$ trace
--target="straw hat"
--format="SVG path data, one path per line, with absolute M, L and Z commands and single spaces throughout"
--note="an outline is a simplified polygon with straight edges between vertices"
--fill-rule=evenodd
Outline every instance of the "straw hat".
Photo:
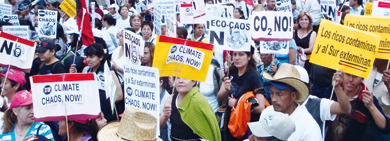
M 273 81 L 278 82 L 284 83 L 294 88 L 298 91 L 298 95 L 296 100 L 294 101 L 299 102 L 301 102 L 305 100 L 307 98 L 309 91 L 307 86 L 301 79 L 300 73 L 297 70 L 293 65 L 285 63 L 284 63 L 282 64 L 281 64 L 274 76 L 272 76 L 268 73 L 267 72 L 263 72 L 263 74 L 264 78 L 271 82 Z
M 118 141 L 127 140 L 156 140 L 157 119 L 153 116 L 137 108 L 127 108 L 124 113 L 122 118 L 120 122 L 113 122 L 108 124 L 101 129 L 98 133 L 98 140 L 103 141 L 113 141 L 120 140 Z

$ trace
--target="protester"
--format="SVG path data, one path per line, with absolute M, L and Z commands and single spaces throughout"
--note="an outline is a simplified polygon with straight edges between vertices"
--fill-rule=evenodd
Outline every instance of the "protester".
M 293 40 L 282 42 L 288 44 L 289 50 L 287 54 L 276 54 L 275 57 L 276 58 L 282 63 L 288 63 L 294 65 L 298 65 L 297 58 L 297 46 L 294 40 L 293 38 Z
M 319 1 L 312 0 L 308 1 L 300 0 L 296 0 L 296 8 L 301 12 L 306 11 L 304 12 L 308 12 L 312 19 L 313 31 L 319 32 L 318 31 L 319 26 L 321 19 L 321 7 L 319 3 Z
M 39 64 L 39 69 L 38 74 L 42 74 L 40 75 L 47 74 L 51 74 L 66 73 L 65 68 L 61 61 L 57 58 L 56 58 L 55 54 L 59 47 L 52 41 L 50 40 L 46 40 L 42 41 L 38 48 L 35 50 L 38 52 L 40 60 L 43 63 Z
M 62 140 L 64 141 L 67 141 L 68 139 L 74 141 L 97 141 L 97 133 L 99 129 L 96 122 L 93 120 L 71 120 L 70 122 L 69 120 L 66 126 L 66 121 L 60 121 L 58 122 L 59 128 L 58 134 L 66 137 Z
M 350 8 L 351 8 L 349 13 L 353 15 L 364 15 L 364 7 L 362 6 L 363 4 L 363 0 L 350 0 L 349 3 Z
M 116 21 L 111 15 L 105 14 L 102 21 L 104 27 L 102 31 L 102 32 L 106 34 L 103 34 L 103 38 L 107 45 L 107 50 L 109 54 L 113 54 L 112 53 L 119 45 L 116 37 L 118 33 L 118 29 L 115 27 L 116 23 Z
M 332 89 L 332 78 L 333 74 L 337 71 L 325 67 L 314 64 L 312 64 L 312 74 L 311 72 L 309 79 L 310 77 L 311 94 L 317 97 L 322 98 L 330 98 L 331 93 Z
M 101 112 L 100 111 L 101 116 L 99 118 L 95 119 L 96 125 L 97 123 L 98 130 L 99 130 L 104 127 L 107 123 L 107 121 L 104 117 L 104 114 Z
M 240 9 L 243 11 L 244 18 L 247 19 L 250 17 L 252 9 L 253 9 L 253 7 L 249 5 L 244 1 L 246 0 L 237 0 L 235 4 L 235 8 Z
M 121 18 L 117 18 L 116 21 L 116 26 L 118 30 L 118 31 L 122 31 L 125 27 L 126 28 L 130 27 L 130 18 L 129 14 L 128 9 L 126 6 L 123 6 L 119 9 L 120 17 Z
M 143 55 L 141 58 L 141 63 L 142 61 L 141 65 L 143 66 L 147 66 L 152 67 L 153 63 L 154 50 L 155 46 L 153 43 L 149 42 L 145 42 L 144 54 Z
M 21 71 L 13 69 L 7 69 L 5 73 L 1 73 L 0 76 L 1 83 L 0 88 L 2 92 L 2 96 L 7 98 L 7 103 L 3 103 L 8 105 L 6 106 L 9 107 L 10 107 L 12 97 L 18 92 L 24 90 L 24 88 L 23 86 L 26 82 L 24 75 Z M 5 78 L 6 77 L 8 78 Z
M 124 65 L 127 60 L 125 55 L 124 54 L 124 48 L 125 48 L 124 44 L 124 40 L 123 36 L 126 29 L 125 29 L 120 33 L 118 33 L 117 38 L 118 36 L 120 46 L 114 50 L 111 57 L 111 61 L 110 61 L 112 69 L 114 69 L 116 71 L 118 78 L 121 84 L 122 82 L 123 84 L 124 76 Z
M 266 1 L 267 3 L 265 9 L 266 7 L 266 11 L 276 11 L 276 0 L 268 0 Z
M 209 41 L 209 39 L 205 33 L 205 28 L 204 30 L 205 26 L 202 24 L 194 24 L 193 29 L 193 33 L 191 37 L 190 36 L 188 40 L 191 40 L 199 42 L 208 43 Z
M 244 19 L 245 18 L 243 14 L 243 11 L 240 9 L 236 9 L 238 8 L 234 9 L 234 11 L 233 15 L 235 19 Z
M 121 16 L 118 12 L 119 8 L 116 4 L 111 4 L 108 8 L 109 13 L 114 19 L 118 19 L 122 17 Z
M 1 129 L 3 133 L 0 135 L 0 139 L 4 141 L 12 141 L 17 140 L 19 141 L 23 139 L 32 135 L 42 135 L 51 140 L 54 141 L 52 133 L 49 126 L 41 122 L 34 122 L 34 118 L 32 94 L 26 90 L 24 90 L 16 93 L 12 99 L 10 107 L 4 114 L 3 118 L 4 124 Z
M 56 52 L 56 56 L 58 59 L 62 59 L 67 53 L 68 46 L 67 45 L 68 40 L 65 34 L 63 27 L 62 28 L 61 24 L 58 24 L 57 26 L 57 30 L 56 39 L 54 39 L 55 44 L 61 48 L 57 51 Z
M 257 69 L 264 83 L 268 82 L 269 81 L 265 79 L 263 75 L 263 72 L 266 72 L 272 75 L 277 71 L 278 67 L 280 67 L 281 63 L 275 58 L 274 59 L 275 54 L 262 54 L 260 51 L 260 59 L 261 57 L 262 64 L 257 66 Z M 266 100 L 269 102 L 271 102 L 270 94 L 270 86 L 264 86 L 264 89 L 266 93 Z M 273 103 L 269 103 L 271 104 Z
M 140 14 L 133 14 L 130 18 L 130 24 L 132 28 L 135 32 L 136 33 L 141 35 L 141 23 L 143 22 L 142 17 Z
M 153 36 L 153 23 L 149 21 L 144 21 L 143 23 L 142 21 L 141 28 L 141 34 L 143 38 L 143 39 L 145 42 L 149 42 L 156 43 L 156 39 Z
M 59 22 L 61 26 L 62 26 L 65 33 L 67 32 L 76 31 L 78 30 L 77 24 L 75 20 L 76 19 L 71 18 L 68 14 L 61 9 L 59 12 L 59 13 L 61 17 L 60 21 Z M 58 32 L 57 33 L 58 35 Z

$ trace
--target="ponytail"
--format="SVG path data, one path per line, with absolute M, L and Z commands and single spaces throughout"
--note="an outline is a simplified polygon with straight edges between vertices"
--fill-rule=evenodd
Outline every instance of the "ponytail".
M 11 109 L 7 109 L 4 113 L 3 118 L 4 123 L 2 124 L 4 124 L 4 128 L 2 133 L 4 134 L 5 133 L 11 132 L 15 127 L 14 123 L 17 121 L 17 117 L 16 116 Z

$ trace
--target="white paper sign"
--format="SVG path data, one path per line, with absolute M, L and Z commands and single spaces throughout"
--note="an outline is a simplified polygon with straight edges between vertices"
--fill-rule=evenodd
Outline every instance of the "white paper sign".
M 231 6 L 214 5 L 207 5 L 206 7 L 207 11 L 206 13 L 207 19 L 214 18 L 226 18 L 230 19 L 233 18 L 233 7 Z
M 159 72 L 157 68 L 141 66 L 138 66 L 127 64 L 124 67 L 124 73 L 125 81 L 124 85 L 125 99 L 125 108 L 132 107 L 139 108 L 159 119 L 160 107 L 160 93 L 159 88 L 160 90 Z M 159 120 L 157 120 L 157 129 L 156 136 L 160 135 L 159 134 Z
M 130 59 L 130 63 L 134 65 L 141 65 L 141 56 L 143 56 L 144 50 L 144 46 L 145 42 L 141 36 L 137 34 L 127 30 L 126 29 L 123 36 L 124 38 L 124 52 L 125 56 L 129 61 Z
M 267 11 L 261 11 L 263 12 L 253 12 L 252 15 L 252 20 L 251 29 L 252 39 L 255 40 L 291 40 L 293 36 L 293 20 L 292 13 L 290 12 Z
M 385 16 L 390 17 L 390 2 L 380 1 L 374 1 L 373 4 L 371 16 Z
M 335 22 L 337 21 L 337 17 L 336 4 L 335 0 L 322 0 L 320 1 L 321 5 L 321 14 L 326 15 L 323 17 L 327 17 L 331 20 Z
M 166 62 L 166 64 L 173 62 L 185 64 L 195 68 L 199 70 L 201 69 L 205 55 L 205 53 L 194 48 L 183 45 L 177 44 L 172 46 L 171 46 Z
M 181 4 L 180 9 L 180 22 L 183 24 L 195 24 L 194 21 L 194 10 L 192 6 L 192 4 Z
M 8 15 L 12 15 L 12 5 L 8 4 L 0 4 L 0 18 L 3 18 L 3 16 Z
M 260 41 L 260 53 L 263 54 L 288 54 L 289 50 L 289 41 Z
M 108 98 L 110 99 L 110 103 L 111 109 L 113 112 L 114 110 L 116 95 L 117 91 L 115 83 L 111 74 L 110 68 L 108 66 L 108 62 L 104 63 L 104 79 L 105 77 L 104 86 L 106 94 L 106 98 Z
M 161 17 L 161 25 L 166 25 L 166 20 L 167 16 L 176 16 L 176 0 L 159 0 L 154 3 L 156 3 L 154 7 L 154 9 L 158 9 L 159 13 L 159 14 L 163 15 Z
M 166 24 L 167 30 L 167 36 L 171 37 L 176 38 L 177 34 L 176 31 L 177 33 L 176 29 L 177 25 L 176 24 L 176 20 L 173 20 L 175 19 L 171 17 L 167 17 L 167 26 Z
M 13 25 L 20 25 L 18 15 L 4 15 L 3 20 L 4 21 L 11 23 Z
M 275 5 L 276 11 L 291 12 L 292 12 L 292 9 L 291 0 L 276 0 L 276 7 Z
M 159 8 L 155 8 L 153 14 L 154 12 L 154 17 L 153 26 L 155 35 L 160 35 L 162 34 L 161 29 L 162 21 L 161 23 L 163 15 L 161 13 Z
M 57 23 L 57 11 L 47 10 L 39 10 L 38 13 L 38 26 L 37 30 L 39 38 L 40 37 L 56 39 Z
M 29 27 L 27 26 L 4 26 L 2 27 L 3 31 L 3 32 L 22 38 L 29 40 L 30 38 L 29 31 Z
M 250 26 L 250 22 L 249 20 L 237 19 L 215 18 L 209 20 L 207 25 L 209 30 L 210 42 L 212 45 L 213 43 L 216 48 L 222 48 L 223 50 L 242 51 L 250 51 L 251 33 Z
M 204 0 L 193 0 L 192 3 L 193 9 L 196 10 L 192 13 L 194 13 L 194 22 L 200 24 L 205 24 L 206 22 L 206 6 Z

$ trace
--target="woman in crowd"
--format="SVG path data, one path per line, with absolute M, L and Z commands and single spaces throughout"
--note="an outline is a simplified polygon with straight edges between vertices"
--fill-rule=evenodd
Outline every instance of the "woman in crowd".
M 54 139 L 50 127 L 42 122 L 34 122 L 33 103 L 32 98 L 32 94 L 26 90 L 23 90 L 16 93 L 12 99 L 10 107 L 4 114 L 3 118 L 4 124 L 1 129 L 2 133 L 0 136 L 0 140 L 5 141 L 20 141 L 23 139 L 32 135 L 40 135 L 44 136 L 48 139 L 54 141 Z
M 145 42 L 150 42 L 155 43 L 156 41 L 154 37 L 153 39 L 153 23 L 149 21 L 144 21 L 141 25 L 141 34 Z
M 138 14 L 133 14 L 130 18 L 130 24 L 132 28 L 135 32 L 136 33 L 141 35 L 142 37 L 141 30 L 141 23 L 143 22 L 142 17 L 141 15 L 137 13 Z
M 63 140 L 63 141 L 67 141 L 68 139 L 67 138 L 72 141 L 97 141 L 97 133 L 99 129 L 97 123 L 94 121 L 96 120 L 77 120 L 73 121 L 68 121 L 68 130 L 67 132 L 66 121 L 60 121 L 58 122 L 59 128 L 58 134 L 65 137 Z M 68 133 L 69 130 L 69 137 L 67 137 Z
M 51 40 L 43 40 L 40 45 L 36 50 L 38 53 L 40 60 L 42 63 L 36 65 L 39 65 L 39 69 L 38 74 L 42 75 L 47 74 L 51 74 L 66 73 L 65 68 L 65 67 L 61 61 L 55 56 L 56 51 L 59 49 L 55 43 Z
M 111 58 L 111 65 L 112 69 L 114 69 L 117 73 L 118 78 L 122 84 L 124 76 L 124 71 L 123 67 L 127 60 L 124 54 L 124 44 L 123 35 L 126 29 L 128 29 L 129 28 L 125 28 L 121 33 L 118 33 L 117 38 L 118 36 L 120 46 L 114 50 L 112 55 Z
M 118 29 L 115 27 L 116 23 L 116 20 L 109 14 L 105 14 L 103 18 L 102 23 L 104 27 L 102 31 L 104 33 L 103 36 L 104 41 L 106 41 L 108 52 L 110 54 L 112 54 L 113 50 L 117 48 L 119 45 L 116 37 L 118 33 Z
M 1 73 L 0 76 L 1 83 L 0 88 L 2 91 L 2 96 L 7 97 L 7 102 L 8 108 L 10 106 L 12 97 L 19 91 L 24 90 L 23 84 L 24 85 L 26 82 L 25 77 L 22 72 L 18 70 L 11 69 L 6 72 L 5 74 Z M 7 76 L 7 79 L 5 79 L 5 78 L 6 74 Z M 8 76 L 7 74 L 6 73 L 8 73 Z
M 298 16 L 297 20 L 297 24 L 296 26 L 297 28 L 294 33 L 294 38 L 297 45 L 298 50 L 303 50 L 303 51 L 306 55 L 307 59 L 304 67 L 310 75 L 311 73 L 311 63 L 309 62 L 310 56 L 314 47 L 314 45 L 316 38 L 316 33 L 314 30 L 313 32 L 312 19 L 308 12 L 301 12 Z
M 65 35 L 63 27 L 62 28 L 61 24 L 57 24 L 57 35 L 55 41 L 54 39 L 55 44 L 60 46 L 62 48 L 56 52 L 56 56 L 58 59 L 62 59 L 66 55 L 68 46 L 67 45 L 68 40 L 67 39 L 66 35 Z
M 163 112 L 160 116 L 160 128 L 163 128 L 166 124 L 166 120 L 170 119 L 172 125 L 170 138 L 174 141 L 181 140 L 198 140 L 203 139 L 216 141 L 220 141 L 221 139 L 220 133 L 217 121 L 212 108 L 210 106 L 207 101 L 196 86 L 196 81 L 182 78 L 176 78 L 175 83 L 175 88 L 178 93 L 169 96 L 166 102 L 164 107 Z
M 235 19 L 245 19 L 245 17 L 243 15 L 243 11 L 240 9 L 236 8 L 235 7 L 234 12 L 233 14 Z
M 126 6 L 122 6 L 119 10 L 119 14 L 122 16 L 120 18 L 116 19 L 116 26 L 118 30 L 119 31 L 120 31 L 125 28 L 130 27 L 130 18 L 129 14 L 128 9 Z
M 152 67 L 153 61 L 154 52 L 155 46 L 153 43 L 149 42 L 145 42 L 144 54 L 141 59 L 141 63 L 142 61 L 141 65 L 143 66 L 147 66 Z
M 228 97 L 228 105 L 225 112 L 224 122 L 226 127 L 230 120 L 231 110 L 237 100 L 244 96 L 248 91 L 253 91 L 254 96 L 257 100 L 257 102 L 252 102 L 251 117 L 250 121 L 256 121 L 259 119 L 259 115 L 265 107 L 265 93 L 263 87 L 263 81 L 261 77 L 257 71 L 256 66 L 255 60 L 253 58 L 254 51 L 254 47 L 251 47 L 251 52 L 240 52 L 234 51 L 232 57 L 233 55 L 233 65 L 229 69 L 226 77 L 225 77 L 221 87 L 217 95 L 218 101 L 222 102 L 224 100 Z M 249 136 L 248 132 L 241 138 L 236 138 L 231 134 L 229 129 L 225 128 L 222 132 L 224 139 L 229 140 L 244 139 Z M 249 102 L 253 100 L 248 99 Z
M 203 28 L 205 28 L 204 24 L 194 24 L 193 31 L 193 32 L 192 36 L 188 39 L 191 40 L 199 42 L 207 43 L 209 42 L 209 38 L 207 37 L 205 33 L 205 29 Z

